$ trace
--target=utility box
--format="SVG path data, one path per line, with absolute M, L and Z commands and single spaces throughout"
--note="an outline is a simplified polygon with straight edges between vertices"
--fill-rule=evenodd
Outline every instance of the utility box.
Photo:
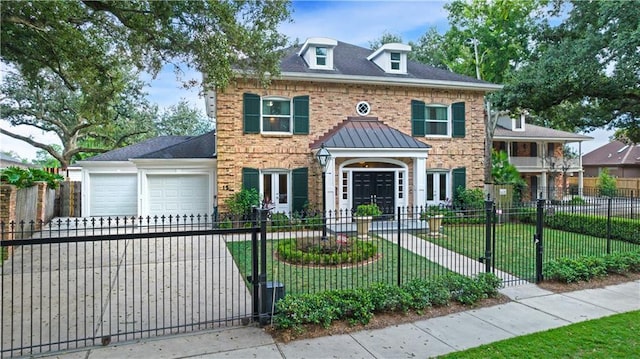
M 285 294 L 285 288 L 284 284 L 279 282 L 267 281 L 265 287 L 263 287 L 261 304 L 262 303 L 261 313 L 270 316 L 275 312 L 275 303 L 280 299 L 284 298 Z

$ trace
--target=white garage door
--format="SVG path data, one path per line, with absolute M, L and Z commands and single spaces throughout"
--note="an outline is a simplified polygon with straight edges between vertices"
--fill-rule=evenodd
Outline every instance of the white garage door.
M 211 210 L 209 207 L 209 175 L 148 175 L 149 205 L 150 215 L 180 215 L 203 214 L 210 214 Z
M 137 214 L 137 174 L 90 174 L 90 216 L 132 216 Z

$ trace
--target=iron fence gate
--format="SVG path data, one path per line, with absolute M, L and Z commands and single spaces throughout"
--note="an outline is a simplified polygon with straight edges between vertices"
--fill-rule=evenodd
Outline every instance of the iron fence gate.
M 34 224 L 2 228 L 2 243 L 3 257 L 0 287 L 2 293 L 1 322 L 1 356 L 26 355 L 96 345 L 105 345 L 114 342 L 222 326 L 245 324 L 257 316 L 250 285 L 239 272 L 226 246 L 228 242 L 248 239 L 257 242 L 259 226 L 235 229 L 215 229 L 206 217 L 164 217 L 155 219 L 93 220 L 59 220 L 38 231 L 33 230 Z

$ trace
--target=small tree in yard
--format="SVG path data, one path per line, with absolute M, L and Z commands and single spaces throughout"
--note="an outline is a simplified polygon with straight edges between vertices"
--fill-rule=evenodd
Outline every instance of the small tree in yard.
M 606 168 L 601 171 L 597 181 L 597 185 L 598 194 L 604 196 L 616 196 L 617 190 L 616 179 L 610 175 Z

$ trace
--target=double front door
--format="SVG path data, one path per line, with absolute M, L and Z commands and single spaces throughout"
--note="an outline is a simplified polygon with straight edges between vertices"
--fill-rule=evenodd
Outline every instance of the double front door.
M 395 194 L 394 190 L 395 184 L 395 172 L 362 172 L 358 171 L 353 173 L 353 209 L 355 210 L 358 205 L 373 203 L 377 204 L 385 214 L 393 214 L 395 205 Z

